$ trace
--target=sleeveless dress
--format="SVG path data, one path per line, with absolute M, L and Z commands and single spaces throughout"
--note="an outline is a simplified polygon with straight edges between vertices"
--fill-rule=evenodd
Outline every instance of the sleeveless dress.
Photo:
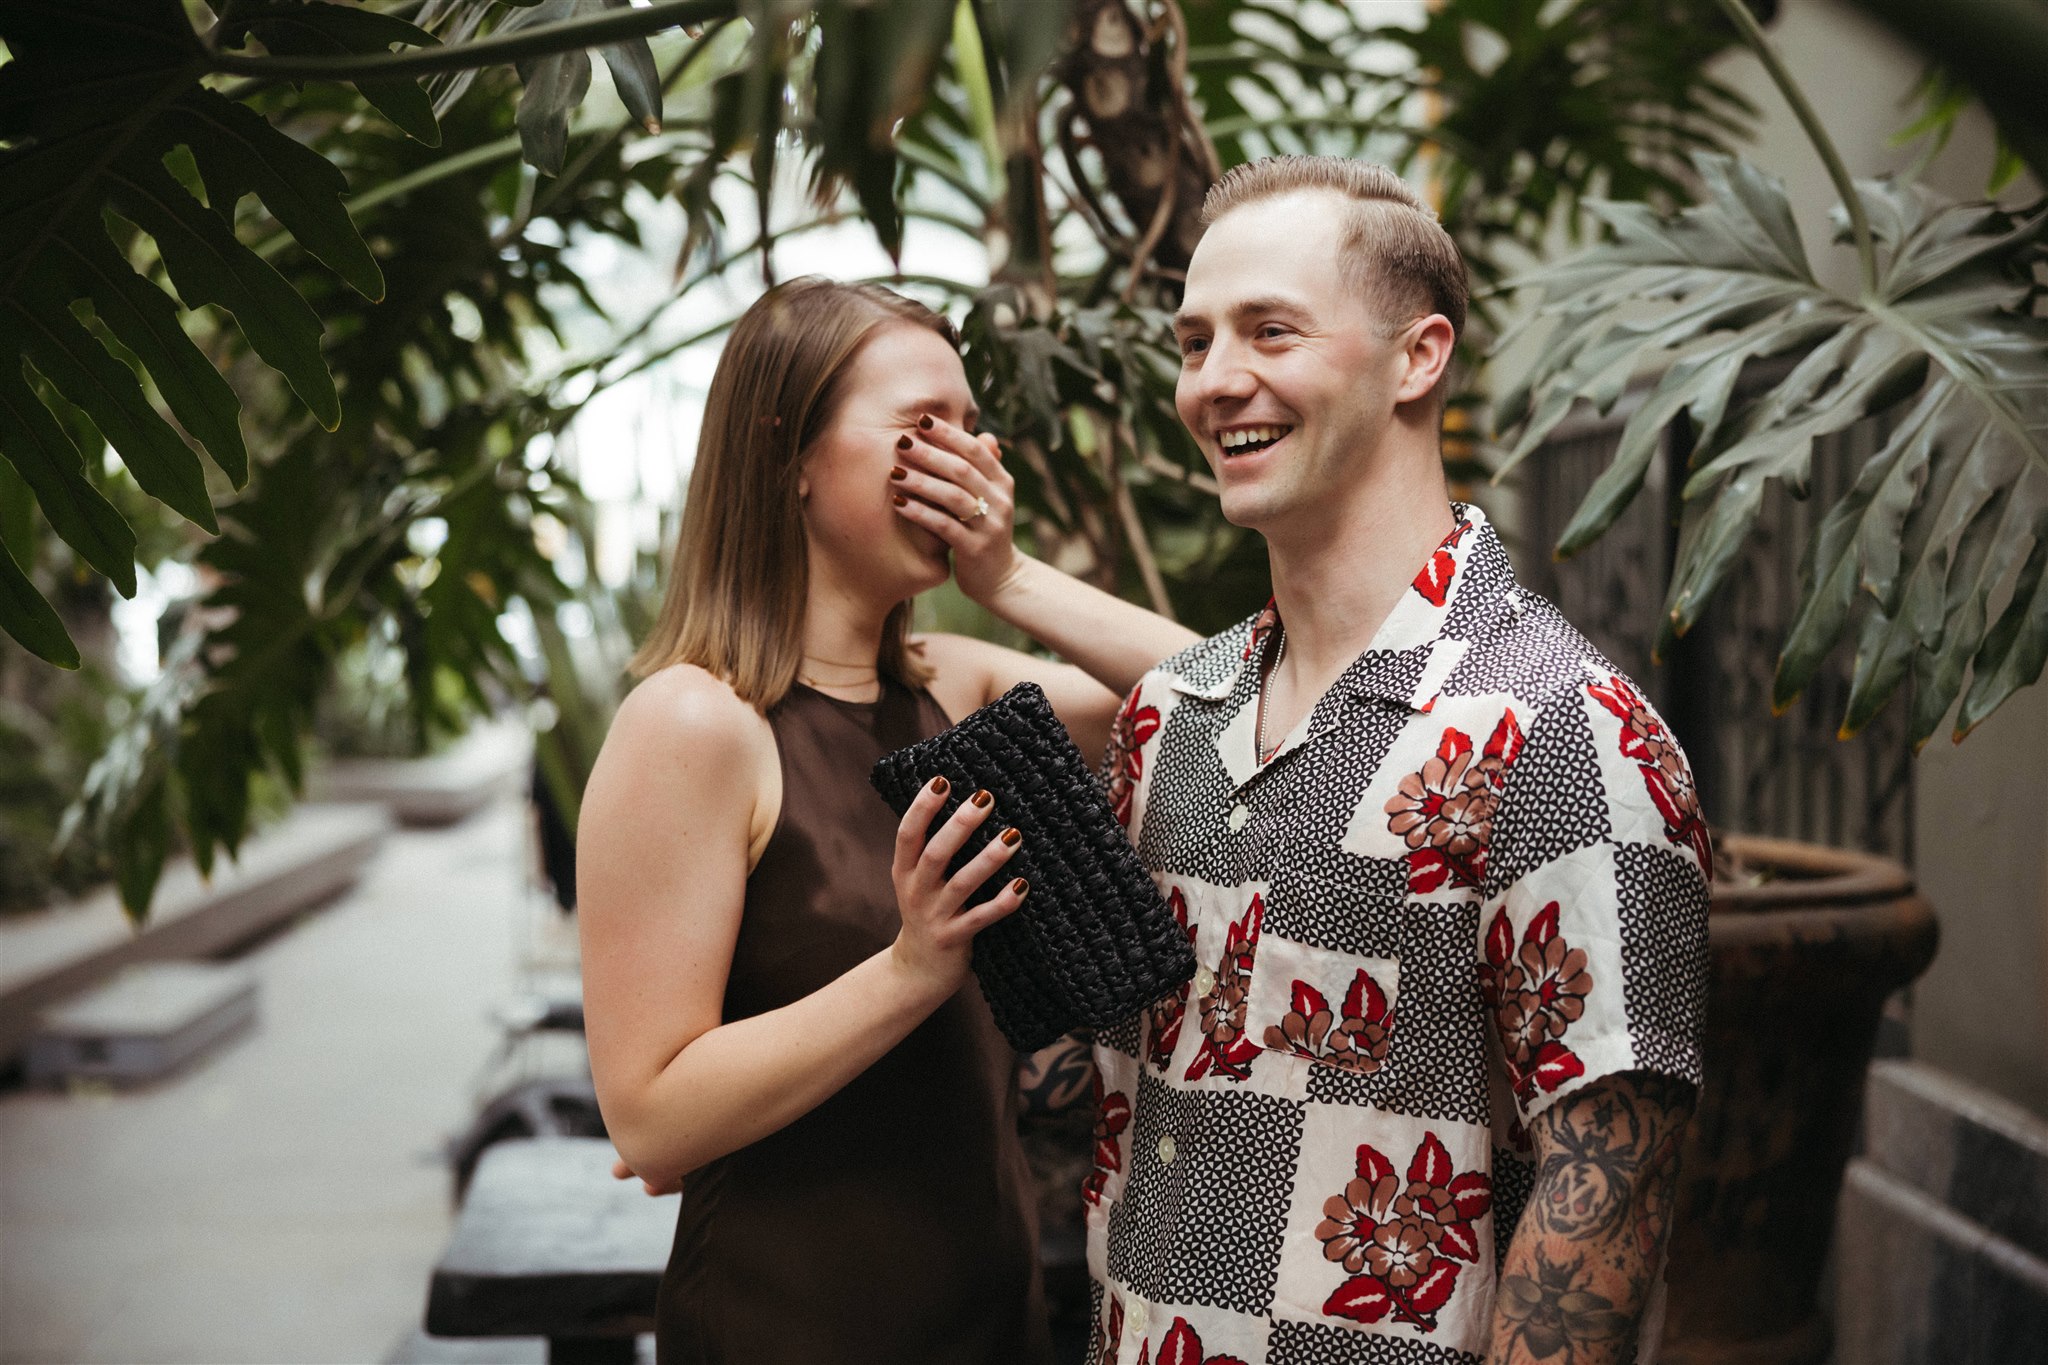
M 788 1126 L 685 1177 L 676 1237 L 657 1301 L 657 1358 L 661 1365 L 1039 1365 L 1051 1359 L 1036 1253 L 1035 1207 L 1029 1170 L 1017 1132 L 1015 1057 L 971 978 L 953 998 L 840 1092 Z M 885 678 L 878 702 L 850 704 L 798 684 L 767 716 L 780 752 L 783 794 L 778 825 L 749 880 L 722 1013 L 726 1022 L 763 1013 L 810 994 L 893 942 L 901 924 L 889 873 L 897 818 L 866 780 L 881 755 L 945 729 L 950 722 L 930 695 Z

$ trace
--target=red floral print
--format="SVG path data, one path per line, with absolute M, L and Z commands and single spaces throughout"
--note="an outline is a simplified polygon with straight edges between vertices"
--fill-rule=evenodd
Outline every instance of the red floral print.
M 1504 908 L 1497 910 L 1486 932 L 1485 961 L 1480 968 L 1482 991 L 1496 1018 L 1510 1079 L 1518 1096 L 1526 1101 L 1539 1091 L 1550 1094 L 1566 1081 L 1584 1074 L 1583 1062 L 1561 1039 L 1570 1025 L 1582 1017 L 1593 984 L 1585 951 L 1571 947 L 1559 934 L 1559 902 L 1552 901 L 1530 921 L 1518 948 Z
M 1183 982 L 1177 989 L 1149 1007 L 1145 1014 L 1146 1062 L 1163 1074 L 1178 1042 L 1191 991 L 1191 982 Z M 1195 935 L 1183 893 L 1176 887 L 1169 891 L 1168 906 L 1192 945 Z
M 1100 1339 L 1102 1348 L 1093 1365 L 1116 1365 L 1125 1315 L 1121 1299 L 1111 1294 L 1106 1312 L 1106 1319 Z
M 1446 604 L 1455 574 L 1456 564 L 1452 551 L 1471 528 L 1470 521 L 1461 521 L 1433 553 L 1430 559 L 1412 583 L 1413 588 L 1435 607 L 1442 607 Z
M 1263 1038 L 1268 1049 L 1291 1052 L 1364 1074 L 1376 1073 L 1384 1064 L 1389 1050 L 1394 1013 L 1378 983 L 1361 967 L 1341 1003 L 1341 1015 L 1333 1012 L 1321 992 L 1299 978 L 1292 983 L 1291 1009 L 1278 1025 L 1268 1025 Z
M 1185 1318 L 1177 1317 L 1160 1345 L 1156 1365 L 1246 1365 L 1241 1358 L 1223 1354 L 1205 1355 L 1199 1336 Z
M 1391 1161 L 1368 1143 L 1356 1149 L 1357 1175 L 1340 1194 L 1327 1199 L 1316 1233 L 1327 1260 L 1341 1264 L 1349 1276 L 1325 1301 L 1323 1312 L 1364 1324 L 1376 1323 L 1389 1316 L 1426 1333 L 1436 1329 L 1438 1314 L 1454 1292 L 1461 1262 L 1476 1263 L 1481 1245 L 1474 1224 L 1491 1209 L 1491 1178 L 1480 1172 L 1456 1173 L 1442 1140 L 1427 1132 L 1413 1155 L 1404 1179 L 1396 1177 Z
M 1681 750 L 1645 700 L 1625 678 L 1611 675 L 1608 685 L 1589 684 L 1587 690 L 1604 708 L 1623 721 L 1619 751 L 1637 763 L 1648 793 L 1663 818 L 1665 838 L 1694 852 L 1703 874 L 1712 877 L 1711 847 L 1692 774 Z
M 1158 707 L 1140 705 L 1143 690 L 1141 686 L 1133 690 L 1113 722 L 1108 757 L 1108 798 L 1117 821 L 1128 828 L 1135 789 L 1143 774 L 1143 746 L 1155 736 L 1162 724 Z
M 1252 966 L 1263 917 L 1263 897 L 1255 894 L 1243 919 L 1230 924 L 1213 986 L 1196 1001 L 1204 1042 L 1186 1072 L 1186 1080 L 1198 1080 L 1213 1071 L 1236 1080 L 1248 1079 L 1251 1064 L 1261 1050 L 1257 1042 L 1245 1034 L 1245 1019 Z
M 1085 1200 L 1092 1205 L 1100 1205 L 1109 1176 L 1123 1170 L 1121 1137 L 1131 1121 L 1132 1109 L 1130 1098 L 1119 1092 L 1105 1094 L 1098 1070 L 1093 1083 L 1097 1112 L 1094 1134 L 1093 1166 L 1090 1173 L 1084 1180 L 1082 1190 Z
M 1410 891 L 1427 895 L 1446 885 L 1475 889 L 1484 880 L 1486 857 L 1508 770 L 1522 751 L 1524 735 L 1512 709 L 1506 709 L 1476 761 L 1471 737 L 1454 728 L 1444 729 L 1436 752 L 1419 771 L 1403 776 L 1396 794 L 1385 803 L 1389 830 L 1407 843 Z

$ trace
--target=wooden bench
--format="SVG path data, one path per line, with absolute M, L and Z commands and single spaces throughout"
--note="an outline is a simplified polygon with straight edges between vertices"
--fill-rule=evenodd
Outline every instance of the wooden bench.
M 638 1334 L 653 1330 L 656 1291 L 668 1257 L 677 1215 L 676 1196 L 649 1198 L 637 1181 L 616 1181 L 609 1172 L 615 1156 L 609 1141 L 592 1138 L 538 1138 L 501 1142 L 484 1151 L 449 1243 L 431 1278 L 424 1330 L 436 1337 L 545 1337 L 550 1365 L 630 1365 Z

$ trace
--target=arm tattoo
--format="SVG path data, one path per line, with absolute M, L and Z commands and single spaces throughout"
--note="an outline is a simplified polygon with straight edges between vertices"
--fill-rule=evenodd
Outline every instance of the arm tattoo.
M 1598 1365 L 1632 1358 L 1635 1331 L 1657 1271 L 1675 1192 L 1678 1151 L 1694 1100 L 1691 1084 L 1647 1073 L 1629 1073 L 1596 1083 L 1556 1104 L 1531 1125 L 1539 1159 L 1535 1185 L 1505 1262 L 1498 1291 L 1492 1361 L 1499 1365 L 1536 1361 L 1568 1365 Z
M 1079 1037 L 1070 1035 L 1020 1060 L 1018 1078 L 1024 1114 L 1055 1115 L 1089 1098 L 1094 1068 L 1090 1045 Z
M 1610 1299 L 1578 1287 L 1582 1278 L 1583 1258 L 1573 1258 L 1561 1263 L 1550 1262 L 1540 1245 L 1533 1249 L 1534 1275 L 1505 1275 L 1500 1285 L 1497 1312 L 1501 1322 L 1511 1328 L 1507 1345 L 1519 1345 L 1538 1361 L 1577 1360 L 1576 1347 L 1585 1344 L 1624 1343 L 1631 1337 L 1634 1321 L 1626 1314 L 1616 1311 Z

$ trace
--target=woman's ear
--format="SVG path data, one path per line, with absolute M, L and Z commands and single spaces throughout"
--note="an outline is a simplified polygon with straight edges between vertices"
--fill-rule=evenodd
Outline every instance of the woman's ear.
M 800 472 L 798 480 L 799 503 L 807 503 L 811 492 L 810 481 L 807 472 Z

